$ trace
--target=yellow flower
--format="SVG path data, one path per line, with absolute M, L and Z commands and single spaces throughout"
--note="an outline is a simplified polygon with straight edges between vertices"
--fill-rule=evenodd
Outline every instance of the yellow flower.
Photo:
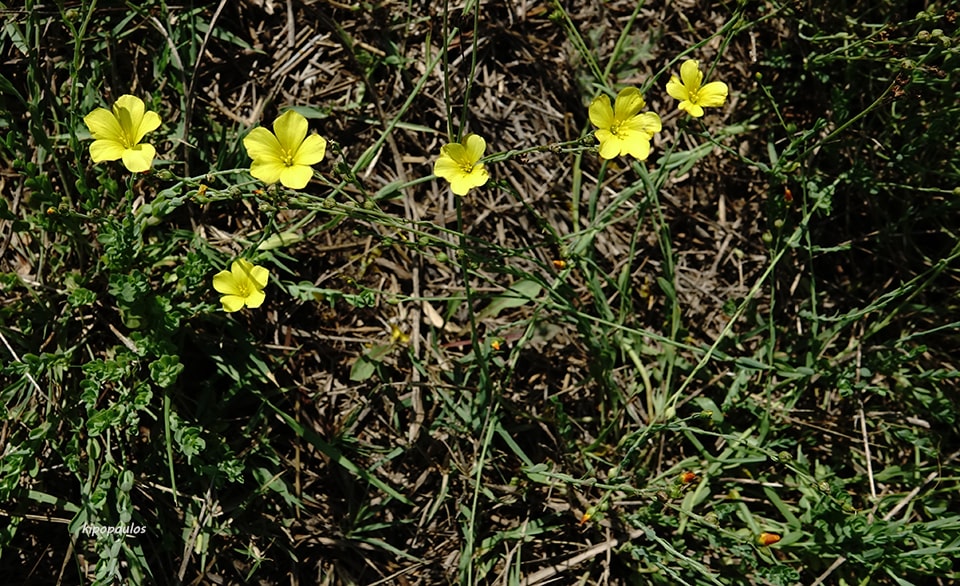
M 250 170 L 252 176 L 268 184 L 279 182 L 291 189 L 302 189 L 307 185 L 313 174 L 311 166 L 321 161 L 325 154 L 326 140 L 315 133 L 307 137 L 308 123 L 304 116 L 292 110 L 288 110 L 273 122 L 274 134 L 262 127 L 255 128 L 244 138 L 243 142 L 248 154 L 253 160 Z
M 693 117 L 701 117 L 704 113 L 703 107 L 718 107 L 723 105 L 728 95 L 728 87 L 724 82 L 716 81 L 701 86 L 703 78 L 703 73 L 699 68 L 698 60 L 687 60 L 681 66 L 681 74 L 679 80 L 676 75 L 672 75 L 666 87 L 667 93 L 674 98 L 680 100 L 679 109 L 685 111 Z
M 228 312 L 235 312 L 246 306 L 250 308 L 257 308 L 265 301 L 265 295 L 263 290 L 267 284 L 270 275 L 266 268 L 254 265 L 245 259 L 237 259 L 232 263 L 230 271 L 224 270 L 214 276 L 213 283 L 215 290 L 222 294 L 221 301 L 224 310 Z
M 599 153 L 602 158 L 611 159 L 619 155 L 630 155 L 641 161 L 646 160 L 649 155 L 651 147 L 650 142 L 654 134 L 661 130 L 661 120 L 656 113 L 649 112 L 639 113 L 646 105 L 638 89 L 629 86 L 619 92 L 612 108 L 609 97 L 602 94 L 594 99 L 589 106 L 589 118 L 597 128 L 595 135 L 600 144 Z
M 98 108 L 83 118 L 95 141 L 89 147 L 92 160 L 96 162 L 121 160 L 126 168 L 132 172 L 142 172 L 149 170 L 156 153 L 155 147 L 147 143 L 139 144 L 146 134 L 158 128 L 161 123 L 159 115 L 152 111 L 146 111 L 143 100 L 131 95 L 121 95 L 113 106 L 112 111 L 104 108 Z
M 488 180 L 489 176 L 484 164 L 478 163 L 484 154 L 486 144 L 483 138 L 474 134 L 468 134 L 462 138 L 461 143 L 450 143 L 441 147 L 441 153 L 434 166 L 434 174 L 448 181 L 454 194 L 461 196 L 467 194 L 470 189 L 484 185 Z

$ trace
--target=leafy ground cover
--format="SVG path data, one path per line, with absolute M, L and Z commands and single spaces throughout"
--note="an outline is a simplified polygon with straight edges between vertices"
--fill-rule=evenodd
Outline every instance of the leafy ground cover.
M 960 307 L 960 173 L 956 11 L 949 3 L 659 2 L 277 2 L 28 2 L 3 5 L 0 131 L 0 406 L 0 574 L 9 583 L 450 584 L 949 584 L 960 575 L 957 408 Z M 293 110 L 327 143 L 306 187 L 266 183 L 251 175 L 250 133 Z M 148 172 L 131 172 L 127 161 L 94 161 L 88 115 L 125 95 L 137 96 L 161 121 L 143 140 L 157 149 Z M 638 89 L 662 122 L 647 158 L 601 157 L 588 106 L 629 86 Z M 470 133 L 485 138 L 488 181 L 460 196 L 432 172 L 443 147 Z M 688 58 L 730 89 L 724 104 L 692 118 L 665 89 Z M 264 302 L 245 290 L 248 307 L 225 312 L 213 279 L 241 258 L 269 272 Z

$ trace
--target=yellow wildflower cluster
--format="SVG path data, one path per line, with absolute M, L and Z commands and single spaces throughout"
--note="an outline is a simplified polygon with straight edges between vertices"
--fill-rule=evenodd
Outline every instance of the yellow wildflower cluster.
M 599 153 L 602 158 L 609 159 L 621 155 L 629 155 L 643 162 L 649 156 L 651 141 L 655 133 L 661 130 L 661 120 L 655 112 L 641 112 L 647 105 L 637 88 L 628 87 L 620 91 L 611 109 L 609 96 L 601 95 L 594 99 L 589 108 L 590 121 L 597 127 L 595 135 L 599 143 Z M 690 59 L 681 64 L 680 78 L 673 74 L 666 87 L 667 93 L 672 97 L 681 101 L 677 108 L 694 117 L 702 117 L 704 113 L 703 107 L 720 107 L 725 101 L 729 90 L 725 83 L 717 81 L 702 85 L 703 77 L 698 61 Z
M 325 154 L 327 141 L 315 133 L 308 136 L 308 123 L 304 116 L 289 109 L 273 122 L 273 132 L 261 127 L 254 128 L 242 141 L 252 161 L 250 172 L 253 177 L 269 184 L 278 182 L 291 189 L 303 189 L 313 176 L 312 165 L 320 162 Z M 132 173 L 146 172 L 151 168 L 157 151 L 151 144 L 141 142 L 149 132 L 156 130 L 162 122 L 157 112 L 147 111 L 142 99 L 126 94 L 119 97 L 110 110 L 98 108 L 83 118 L 94 140 L 89 149 L 92 161 L 97 162 L 121 160 L 124 166 Z M 213 276 L 214 289 L 222 294 L 221 303 L 226 312 L 235 312 L 245 307 L 254 308 L 261 306 L 265 299 L 264 289 L 269 279 L 269 271 L 242 258 L 233 262 L 229 271 L 225 270 Z M 207 188 L 202 184 L 197 192 L 202 194 Z
M 263 127 L 253 128 L 242 141 L 252 162 L 249 171 L 252 176 L 268 184 L 280 183 L 287 188 L 297 190 L 305 188 L 313 177 L 313 166 L 325 157 L 327 141 L 315 133 L 308 135 L 309 127 L 306 117 L 294 110 L 287 110 L 272 123 L 273 132 Z M 98 162 L 120 160 L 131 173 L 149 171 L 157 154 L 152 144 L 142 142 L 146 135 L 161 126 L 160 115 L 148 110 L 140 98 L 127 94 L 118 97 L 111 110 L 99 107 L 83 118 L 94 140 L 89 149 L 92 160 Z M 620 91 L 612 105 L 608 95 L 600 95 L 590 103 L 588 111 L 590 121 L 596 128 L 594 134 L 599 144 L 599 156 L 605 159 L 628 155 L 642 161 L 649 157 L 653 136 L 662 130 L 661 118 L 655 112 L 644 112 L 646 103 L 638 88 L 628 87 Z M 433 167 L 433 174 L 447 181 L 453 194 L 462 196 L 488 182 L 489 174 L 483 161 L 487 142 L 478 134 L 466 134 L 460 141 L 443 145 Z M 222 295 L 221 303 L 225 311 L 234 312 L 246 307 L 257 308 L 265 301 L 264 289 L 269 279 L 269 271 L 242 258 L 234 261 L 229 269 L 214 275 L 213 286 Z M 681 65 L 680 76 L 672 75 L 666 87 L 667 94 L 680 101 L 678 109 L 694 117 L 704 116 L 704 107 L 719 107 L 725 103 L 728 93 L 726 84 L 716 81 L 704 84 L 698 61 L 691 59 Z
M 649 157 L 653 136 L 662 130 L 662 121 L 655 112 L 644 112 L 646 103 L 638 88 L 628 87 L 620 90 L 612 106 L 609 96 L 601 94 L 592 101 L 588 110 L 590 122 L 596 127 L 594 134 L 599 144 L 599 156 L 605 159 L 628 155 L 642 161 Z M 448 181 L 452 192 L 457 195 L 466 195 L 471 189 L 485 185 L 490 175 L 482 162 L 486 144 L 483 138 L 475 134 L 467 134 L 460 142 L 443 145 L 434 166 L 434 175 Z M 723 105 L 729 92 L 725 83 L 717 81 L 703 85 L 703 75 L 697 60 L 690 59 L 681 64 L 680 76 L 673 75 L 666 87 L 668 95 L 680 101 L 678 109 L 694 117 L 703 117 L 705 107 L 718 107 Z
M 254 128 L 242 141 L 252 161 L 250 175 L 269 184 L 278 182 L 291 189 L 303 189 L 312 177 L 311 166 L 320 162 L 325 154 L 326 140 L 315 133 L 307 136 L 308 126 L 306 117 L 290 109 L 274 121 L 273 132 L 261 127 Z M 147 134 L 160 127 L 161 119 L 156 112 L 148 111 L 140 98 L 126 94 L 119 97 L 110 110 L 98 108 L 83 118 L 94 140 L 89 149 L 93 162 L 121 160 L 130 172 L 145 172 L 151 168 L 157 150 L 150 144 L 141 142 Z

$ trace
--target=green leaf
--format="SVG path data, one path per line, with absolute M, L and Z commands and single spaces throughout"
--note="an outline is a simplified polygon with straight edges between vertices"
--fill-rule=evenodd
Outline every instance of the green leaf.
M 265 251 L 288 246 L 295 244 L 303 240 L 303 235 L 297 231 L 293 230 L 275 234 L 268 238 L 258 245 L 257 250 Z
M 691 170 L 696 163 L 706 157 L 713 151 L 714 147 L 712 143 L 707 142 L 686 151 L 674 152 L 660 158 L 657 164 L 661 165 L 674 172 L 676 176 L 682 175 Z
M 149 368 L 151 378 L 160 388 L 166 388 L 172 385 L 184 368 L 177 356 L 169 355 L 164 355 L 157 360 L 151 363 Z
M 486 308 L 479 312 L 478 319 L 483 319 L 491 317 L 496 317 L 502 310 L 521 306 L 536 298 L 540 294 L 542 287 L 538 282 L 524 279 L 517 282 L 510 286 L 505 293 L 494 298 Z
M 356 382 L 361 382 L 370 378 L 375 372 L 376 368 L 376 364 L 365 356 L 359 356 L 351 368 L 350 376 L 350 380 Z
M 741 357 L 736 359 L 736 365 L 742 368 L 754 370 L 775 370 L 770 366 L 765 364 L 753 358 L 747 357 Z

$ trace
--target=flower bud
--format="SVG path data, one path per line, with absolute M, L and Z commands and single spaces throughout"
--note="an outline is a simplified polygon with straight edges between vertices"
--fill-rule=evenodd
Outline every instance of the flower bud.
M 768 546 L 776 543 L 781 540 L 781 536 L 771 533 L 766 532 L 762 532 L 758 538 L 758 543 L 763 546 Z

